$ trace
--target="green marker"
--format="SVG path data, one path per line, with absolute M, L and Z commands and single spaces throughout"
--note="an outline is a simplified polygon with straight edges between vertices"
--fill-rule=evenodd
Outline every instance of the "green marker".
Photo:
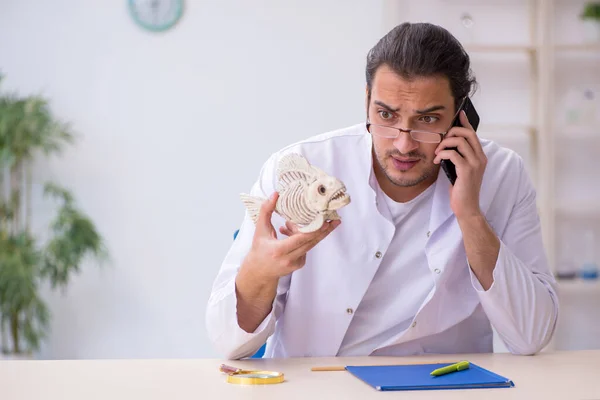
M 468 361 L 461 361 L 461 362 L 440 368 L 433 371 L 431 373 L 432 376 L 438 376 L 467 369 L 471 366 L 470 365 Z

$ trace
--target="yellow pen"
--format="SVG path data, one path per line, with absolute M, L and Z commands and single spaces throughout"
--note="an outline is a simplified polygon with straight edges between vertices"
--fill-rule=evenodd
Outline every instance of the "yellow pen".
M 467 361 L 462 361 L 457 363 L 440 368 L 439 368 L 435 370 L 430 373 L 432 376 L 439 376 L 454 372 L 455 372 L 467 369 L 470 367 L 470 363 Z

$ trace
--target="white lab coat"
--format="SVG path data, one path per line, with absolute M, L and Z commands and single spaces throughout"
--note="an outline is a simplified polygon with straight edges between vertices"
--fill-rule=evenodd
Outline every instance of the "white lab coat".
M 554 331 L 558 312 L 556 284 L 547 264 L 536 206 L 536 195 L 521 158 L 516 153 L 487 140 L 480 139 L 488 160 L 480 195 L 480 206 L 491 226 L 502 242 L 494 273 L 494 284 L 485 292 L 469 267 L 462 241 L 461 231 L 449 204 L 449 181 L 441 170 L 434 190 L 428 241 L 424 249 L 434 281 L 434 287 L 416 314 L 410 327 L 373 351 L 370 355 L 411 355 L 429 353 L 492 352 L 492 324 L 510 352 L 517 354 L 535 354 L 548 344 Z M 207 305 L 206 322 L 210 340 L 225 357 L 235 359 L 251 356 L 268 340 L 265 357 L 336 356 L 352 317 L 352 310 L 357 308 L 382 259 L 377 253 L 385 254 L 394 232 L 394 226 L 377 211 L 372 168 L 371 137 L 362 123 L 348 128 L 319 135 L 289 146 L 274 154 L 267 160 L 251 190 L 252 194 L 267 197 L 275 190 L 275 168 L 279 157 L 289 152 L 300 152 L 312 163 L 343 181 L 353 201 L 340 211 L 342 225 L 309 252 L 305 266 L 280 280 L 272 311 L 254 333 L 245 332 L 238 326 L 236 314 L 235 275 L 252 242 L 254 226 L 246 214 L 237 237 L 224 259 L 217 276 Z M 276 231 L 285 221 L 275 213 L 272 221 Z

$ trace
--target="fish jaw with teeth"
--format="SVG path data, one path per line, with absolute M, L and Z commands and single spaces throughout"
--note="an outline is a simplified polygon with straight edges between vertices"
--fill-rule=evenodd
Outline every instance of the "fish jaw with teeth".
M 305 193 L 307 203 L 313 209 L 317 210 L 324 215 L 324 220 L 336 219 L 340 219 L 336 211 L 349 204 L 351 200 L 349 195 L 347 194 L 345 185 L 338 179 L 328 175 L 319 170 L 319 175 L 315 181 L 309 184 L 309 188 Z M 318 168 L 314 168 L 318 171 Z

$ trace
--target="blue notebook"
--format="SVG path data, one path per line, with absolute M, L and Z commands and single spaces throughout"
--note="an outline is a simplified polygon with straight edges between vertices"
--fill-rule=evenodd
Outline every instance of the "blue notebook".
M 417 390 L 463 389 L 486 388 L 506 388 L 513 387 L 514 383 L 508 378 L 501 376 L 481 367 L 471 363 L 469 369 L 434 377 L 429 374 L 432 370 L 452 364 L 450 363 L 436 363 L 434 364 L 400 365 L 380 366 L 347 366 L 346 370 L 375 389 L 382 391 Z

